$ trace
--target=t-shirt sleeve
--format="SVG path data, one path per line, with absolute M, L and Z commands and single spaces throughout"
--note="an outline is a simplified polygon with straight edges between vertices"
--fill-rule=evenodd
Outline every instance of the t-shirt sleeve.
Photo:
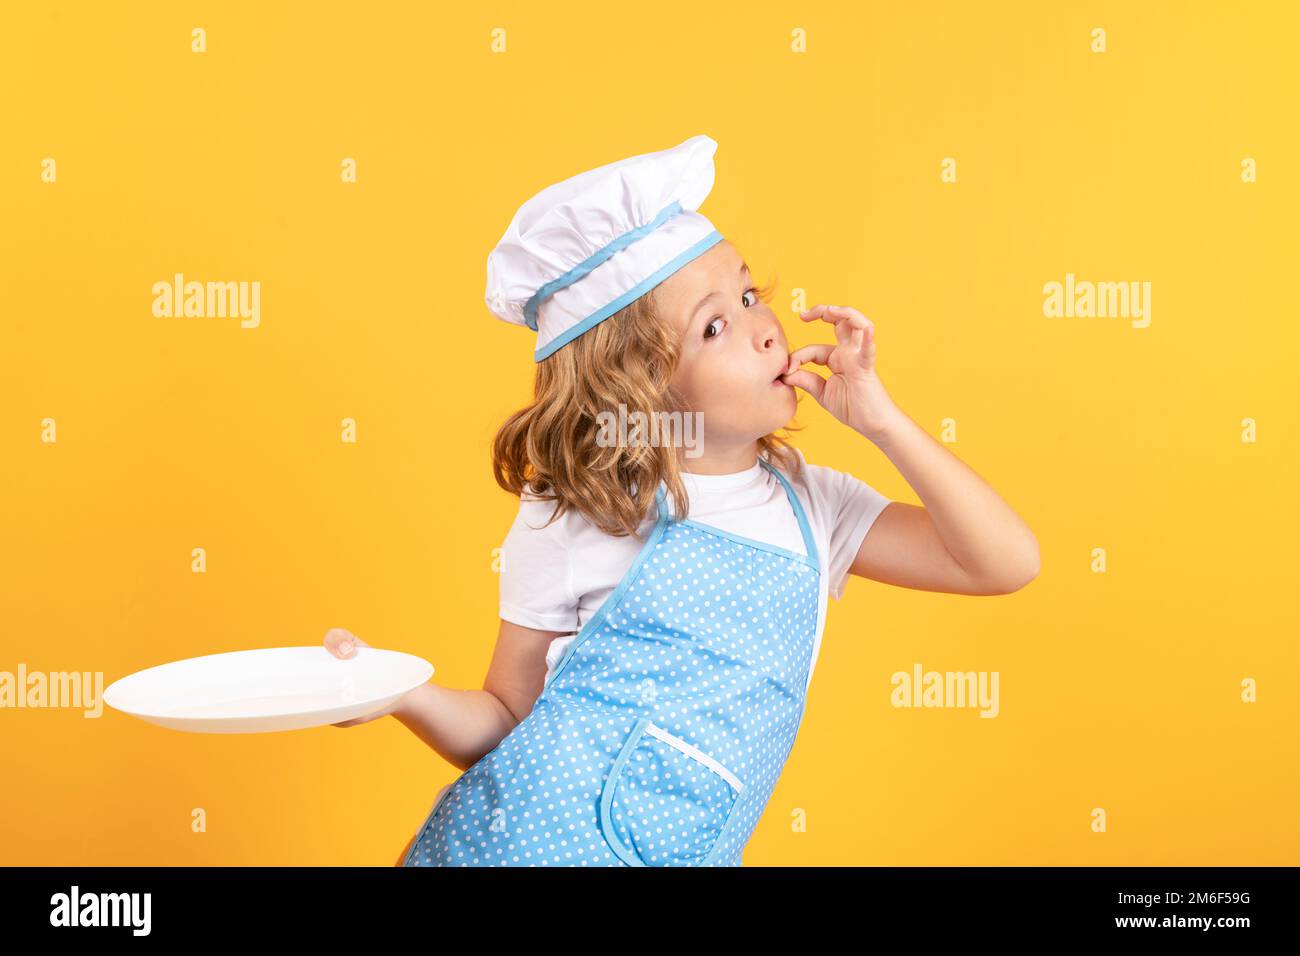
M 863 540 L 875 521 L 892 500 L 854 475 L 823 466 L 807 464 L 809 487 L 816 496 L 829 541 L 827 561 L 828 593 L 837 600 L 842 597 L 851 567 Z
M 578 630 L 578 602 L 572 591 L 571 561 L 566 528 L 571 512 L 547 525 L 556 503 L 532 498 L 526 494 L 521 498 L 519 510 L 502 546 L 500 565 L 500 617 L 513 623 L 541 630 L 566 632 Z

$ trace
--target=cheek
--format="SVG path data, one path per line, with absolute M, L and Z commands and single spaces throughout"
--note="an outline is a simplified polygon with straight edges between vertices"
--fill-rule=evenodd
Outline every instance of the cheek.
M 728 354 L 726 348 L 717 348 L 711 352 L 701 351 L 679 365 L 673 379 L 675 388 L 692 410 L 707 413 L 713 413 L 730 420 L 743 419 L 749 414 L 768 409 L 764 414 L 771 414 L 764 400 L 780 400 L 782 391 L 792 395 L 793 389 L 772 389 L 768 392 L 757 388 L 756 383 L 760 371 L 753 356 Z
M 671 387 L 688 407 L 695 408 L 699 399 L 699 378 L 698 369 L 694 363 L 687 363 L 683 361 L 676 369 L 671 380 Z
M 726 362 L 715 361 L 712 356 L 696 355 L 689 364 L 679 367 L 674 376 L 675 387 L 692 410 L 706 412 L 719 408 L 734 394 L 733 376 Z
M 774 412 L 774 406 L 782 404 L 785 400 L 778 389 L 760 388 L 756 386 L 752 369 L 732 365 L 730 369 L 721 372 L 705 400 L 708 404 L 705 408 L 713 413 L 715 420 L 734 423 L 738 427 L 749 429 L 754 423 L 766 421 Z

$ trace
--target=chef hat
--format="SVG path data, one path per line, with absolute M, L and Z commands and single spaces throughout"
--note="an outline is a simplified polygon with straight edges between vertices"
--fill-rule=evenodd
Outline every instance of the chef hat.
M 520 207 L 499 242 L 488 256 L 486 303 L 496 317 L 538 332 L 534 358 L 537 363 L 659 284 L 724 238 L 697 209 L 713 188 L 715 140 L 698 134 L 669 149 L 630 157 L 577 175 L 543 189 Z

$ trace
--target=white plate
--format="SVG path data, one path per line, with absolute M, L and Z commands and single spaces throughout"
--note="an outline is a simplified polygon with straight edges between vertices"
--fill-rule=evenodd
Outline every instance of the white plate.
M 430 663 L 411 654 L 360 646 L 353 657 L 341 660 L 320 645 L 261 649 L 221 653 L 176 661 L 142 670 L 114 682 L 105 690 L 103 700 L 111 707 L 163 727 L 200 733 L 252 733 L 299 729 L 336 723 L 376 712 L 430 679 L 434 669 Z

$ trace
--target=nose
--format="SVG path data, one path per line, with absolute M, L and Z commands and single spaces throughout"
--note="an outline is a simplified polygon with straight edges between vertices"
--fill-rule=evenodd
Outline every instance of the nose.
M 769 312 L 755 321 L 754 336 L 756 348 L 761 352 L 784 351 L 784 341 L 782 328 L 774 313 Z

